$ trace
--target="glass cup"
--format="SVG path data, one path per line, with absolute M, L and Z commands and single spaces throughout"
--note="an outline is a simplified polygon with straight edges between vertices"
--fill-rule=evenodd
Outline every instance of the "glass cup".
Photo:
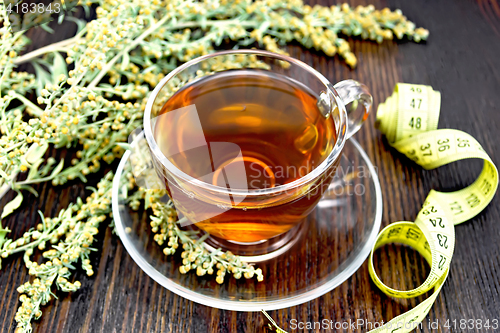
M 144 132 L 156 172 L 163 181 L 184 227 L 193 224 L 217 239 L 243 245 L 258 244 L 277 237 L 298 226 L 317 204 L 328 187 L 335 173 L 346 140 L 356 132 L 367 118 L 372 104 L 372 97 L 364 85 L 352 80 L 341 81 L 334 86 L 321 74 L 301 61 L 287 56 L 259 50 L 230 50 L 211 54 L 191 60 L 169 73 L 156 87 L 148 101 L 144 115 Z M 204 130 L 211 115 L 212 105 L 191 104 L 188 99 L 174 110 L 164 110 L 165 103 L 178 93 L 203 82 L 214 75 L 230 75 L 245 84 L 252 81 L 253 76 L 264 75 L 279 86 L 283 80 L 298 85 L 314 98 L 317 115 L 333 132 L 323 147 L 324 155 L 316 166 L 310 167 L 293 181 L 282 184 L 274 184 L 272 170 L 261 160 L 246 156 L 237 142 L 208 142 Z M 248 163 L 261 170 L 261 175 L 270 179 L 269 187 L 254 188 L 250 185 Z M 233 116 L 225 128 L 230 132 L 242 133 L 248 125 L 248 118 Z M 286 151 L 294 148 L 278 135 L 270 138 L 268 144 L 279 148 L 286 156 Z M 287 110 L 274 109 L 273 120 L 287 124 Z M 213 104 L 220 97 L 215 90 L 203 93 L 213 94 Z M 259 116 L 254 114 L 252 119 Z

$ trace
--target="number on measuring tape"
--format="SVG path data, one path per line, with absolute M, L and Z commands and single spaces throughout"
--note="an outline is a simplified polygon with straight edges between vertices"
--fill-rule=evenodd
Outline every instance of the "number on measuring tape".
M 456 215 L 463 213 L 463 210 L 461 205 L 456 201 L 450 203 L 450 210 Z
M 398 136 L 411 136 L 415 133 L 420 133 L 426 130 L 426 124 L 428 119 L 425 113 L 420 110 L 416 109 L 408 109 L 401 115 L 401 119 L 398 119 L 399 126 L 401 130 Z
M 449 139 L 445 139 L 443 140 L 439 140 L 437 141 L 438 147 L 438 151 L 442 152 L 448 149 L 450 149 L 450 145 L 447 143 L 449 143 Z
M 448 249 L 448 245 L 447 243 L 448 237 L 446 235 L 442 234 L 437 234 L 438 242 L 440 246 L 446 249 Z
M 429 254 L 431 251 L 430 245 L 427 240 L 424 244 L 424 248 Z
M 491 183 L 486 179 L 483 179 L 480 188 L 481 190 L 484 195 L 487 195 L 490 191 L 492 187 Z
M 412 128 L 419 129 L 421 128 L 421 124 L 422 120 L 421 117 L 413 117 L 410 119 L 409 126 Z
M 473 208 L 479 205 L 481 201 L 480 200 L 476 194 L 472 193 L 470 195 L 466 197 L 467 202 L 470 207 Z
M 469 140 L 465 139 L 463 139 L 457 138 L 457 143 L 458 147 L 463 148 L 470 147 L 470 145 Z
M 412 98 L 410 104 L 410 106 L 414 109 L 420 109 L 420 108 L 422 104 L 422 99 L 420 98 Z
M 416 150 L 414 149 L 411 150 L 406 153 L 406 154 L 409 158 L 415 162 L 418 162 L 419 158 L 420 157 L 416 156 Z
M 388 233 L 387 238 L 398 237 L 401 232 L 402 227 L 398 227 L 394 228 L 388 231 L 390 232 Z
M 438 224 L 441 228 L 445 228 L 445 225 L 443 223 L 443 219 L 441 217 L 438 217 L 434 218 L 430 218 L 429 221 L 435 228 Z
M 409 228 L 406 234 L 406 238 L 409 239 L 414 240 L 418 240 L 420 238 L 420 234 L 419 230 L 411 228 Z
M 432 206 L 428 209 L 421 212 L 423 213 L 421 214 L 428 215 L 432 213 L 436 213 L 438 212 L 435 207 L 436 206 Z
M 440 255 L 440 260 L 438 264 L 438 268 L 442 270 L 444 268 L 446 261 L 446 257 L 441 254 Z
M 421 154 L 424 156 L 432 156 L 431 144 L 430 143 L 426 143 L 428 144 L 422 145 L 421 144 L 420 149 L 423 153 Z

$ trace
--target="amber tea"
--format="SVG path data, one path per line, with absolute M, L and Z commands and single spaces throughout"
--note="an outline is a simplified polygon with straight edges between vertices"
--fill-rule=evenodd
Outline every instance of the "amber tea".
M 317 105 L 318 97 L 304 85 L 285 76 L 260 70 L 244 69 L 223 72 L 204 77 L 185 86 L 168 99 L 157 118 L 154 130 L 155 140 L 163 153 L 173 165 L 186 174 L 201 181 L 228 190 L 229 196 L 224 204 L 216 192 L 209 190 L 202 193 L 191 191 L 188 183 L 183 183 L 158 172 L 166 181 L 169 194 L 174 200 L 177 210 L 194 222 L 197 226 L 214 236 L 229 240 L 246 243 L 268 239 L 283 233 L 300 223 L 314 207 L 329 184 L 337 163 L 332 163 L 328 171 L 306 187 L 296 188 L 293 193 L 279 193 L 270 197 L 258 196 L 261 192 L 297 181 L 320 165 L 331 152 L 336 140 L 336 129 L 331 117 L 327 118 L 321 113 Z M 200 212 L 205 213 L 206 218 L 199 219 Z

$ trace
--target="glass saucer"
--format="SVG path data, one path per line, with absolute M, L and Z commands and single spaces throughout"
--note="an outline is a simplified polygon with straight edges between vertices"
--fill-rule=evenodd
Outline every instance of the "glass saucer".
M 178 270 L 182 262 L 179 251 L 173 256 L 165 256 L 160 246 L 154 241 L 149 222 L 148 212 L 130 210 L 119 193 L 124 185 L 120 183 L 121 175 L 126 165 L 130 163 L 131 150 L 125 152 L 116 172 L 113 187 L 112 205 L 116 230 L 126 249 L 136 263 L 152 278 L 162 286 L 177 294 L 195 302 L 215 308 L 238 311 L 250 311 L 271 310 L 290 307 L 312 300 L 335 288 L 351 276 L 362 264 L 369 254 L 380 228 L 382 215 L 382 198 L 380 184 L 374 167 L 364 151 L 356 140 L 351 139 L 346 142 L 338 171 L 329 188 L 315 209 L 292 235 L 277 254 L 264 260 L 248 257 L 247 261 L 257 261 L 256 266 L 263 270 L 264 282 L 242 278 L 238 280 L 228 274 L 223 284 L 219 285 L 215 280 L 215 276 L 206 275 L 200 278 L 193 271 L 183 275 Z

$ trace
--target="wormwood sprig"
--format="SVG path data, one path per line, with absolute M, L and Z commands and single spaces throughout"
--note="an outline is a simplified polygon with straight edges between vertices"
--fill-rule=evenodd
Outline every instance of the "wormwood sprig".
M 3 107 L 8 108 L 10 102 L 16 99 L 26 105 L 28 113 L 35 116 L 28 120 L 14 118 L 15 114 L 7 113 L 5 121 L 10 127 L 3 131 L 0 141 L 1 152 L 8 155 L 4 159 L 0 158 L 4 171 L 1 175 L 4 182 L 14 189 L 38 182 L 51 180 L 56 185 L 78 177 L 85 181 L 85 175 L 99 169 L 100 159 L 111 162 L 119 151 L 114 142 L 125 142 L 129 131 L 139 125 L 134 114 L 141 111 L 139 105 L 134 103 L 124 104 L 115 100 L 109 101 L 102 100 L 99 92 L 95 93 L 91 90 L 107 72 L 100 69 L 113 63 L 114 58 L 129 48 L 133 48 L 134 42 L 129 42 L 139 35 L 144 37 L 143 24 L 131 22 L 135 9 L 133 3 L 125 2 L 123 11 L 128 14 L 129 21 L 117 15 L 111 15 L 112 19 L 105 22 L 97 20 L 91 22 L 73 39 L 74 43 L 67 51 L 68 56 L 66 60 L 58 53 L 53 53 L 48 56 L 50 63 L 46 59 L 45 64 L 49 64 L 50 73 L 44 71 L 40 65 L 34 63 L 38 79 L 37 94 L 38 105 L 30 102 L 21 94 L 10 91 Z M 40 146 L 47 148 L 49 143 L 59 147 L 83 146 L 85 153 L 79 152 L 76 159 L 72 161 L 73 167 L 67 168 L 56 166 L 49 177 L 36 170 L 45 161 L 43 157 L 44 151 L 36 148 Z M 94 30 L 103 30 L 109 25 L 113 25 L 114 31 L 109 35 L 92 38 Z M 28 180 L 16 182 L 17 173 L 29 171 Z M 25 156 L 30 147 L 34 147 L 38 153 L 28 161 Z M 144 97 L 145 88 L 139 86 L 133 97 L 137 98 Z M 66 65 L 73 63 L 74 69 L 68 71 Z M 104 121 L 97 118 L 106 114 Z M 70 55 L 78 55 L 76 61 Z M 100 41 L 104 44 L 95 47 Z
M 175 209 L 171 201 L 165 203 L 160 200 L 166 195 L 166 190 L 156 189 L 149 189 L 139 188 L 135 193 L 127 198 L 130 208 L 139 209 L 141 200 L 144 200 L 146 209 L 150 208 L 152 212 L 150 225 L 154 234 L 154 239 L 159 246 L 165 246 L 162 252 L 166 255 L 173 255 L 181 246 L 182 250 L 181 256 L 182 260 L 182 264 L 179 268 L 180 273 L 185 274 L 190 271 L 195 271 L 198 276 L 211 275 L 216 271 L 216 279 L 217 283 L 222 284 L 227 273 L 231 274 L 237 279 L 244 277 L 248 279 L 256 277 L 258 281 L 263 281 L 264 277 L 261 268 L 255 268 L 252 264 L 242 261 L 240 257 L 233 254 L 229 251 L 225 252 L 219 250 L 212 252 L 207 251 L 203 245 L 203 241 L 208 234 L 199 238 L 199 231 L 193 231 L 183 230 L 178 226 L 185 220 L 178 220 Z M 131 172 L 127 175 L 129 183 L 135 181 Z
M 236 47 L 258 44 L 273 52 L 286 53 L 278 47 L 293 40 L 332 56 L 337 53 L 353 68 L 357 61 L 347 42 L 337 35 L 351 35 L 378 41 L 407 37 L 416 41 L 427 39 L 428 32 L 408 21 L 400 11 L 376 10 L 373 6 L 352 8 L 347 5 L 327 7 L 318 6 L 310 7 L 297 0 L 282 3 L 276 0 L 256 1 L 225 1 L 207 0 L 200 2 L 181 0 L 159 1 L 98 0 L 85 2 L 85 6 L 97 4 L 97 19 L 91 21 L 72 38 L 67 41 L 59 42 L 18 58 L 18 54 L 26 43 L 26 38 L 20 33 L 13 34 L 11 44 L 18 48 L 9 53 L 3 76 L 8 75 L 14 65 L 31 60 L 46 53 L 44 59 L 34 62 L 37 78 L 37 104 L 26 99 L 23 94 L 34 85 L 31 76 L 12 77 L 11 82 L 4 82 L 19 90 L 10 89 L 8 94 L 3 96 L 2 113 L 4 126 L 0 146 L 0 179 L 4 186 L 4 192 L 10 188 L 15 190 L 26 189 L 35 192 L 29 185 L 50 180 L 55 186 L 77 177 L 85 182 L 85 176 L 100 169 L 100 161 L 110 162 L 123 152 L 115 144 L 126 140 L 129 131 L 140 125 L 140 116 L 149 92 L 166 73 L 182 62 L 211 52 L 225 40 L 232 40 Z M 49 164 L 43 157 L 44 149 L 32 147 L 35 143 L 45 148 L 50 144 L 60 147 L 81 147 L 71 166 L 55 164 L 49 166 L 45 173 L 38 172 L 38 167 Z M 4 27 L 7 35 L 9 25 L 4 7 L 2 7 Z M 28 172 L 29 179 L 18 182 L 17 177 L 20 172 Z M 15 112 L 6 112 L 20 101 L 23 105 Z M 25 110 L 34 117 L 27 120 L 19 115 Z M 28 160 L 24 158 L 30 148 L 36 153 Z M 66 52 L 66 59 L 62 57 L 58 52 Z M 68 72 L 67 63 L 73 67 Z M 17 39 L 24 41 L 16 44 Z
M 22 32 L 12 33 L 8 27 L 7 18 L 7 14 L 3 1 L 0 5 L 0 70 L 1 74 L 0 83 L 0 96 L 4 96 L 9 91 L 13 90 L 20 94 L 24 94 L 34 86 L 35 82 L 34 75 L 24 72 L 14 72 L 15 61 L 20 53 L 30 41 Z
M 24 233 L 23 237 L 15 241 L 7 240 L 0 248 L 0 257 L 4 259 L 15 253 L 24 252 L 24 261 L 32 279 L 19 287 L 21 305 L 16 314 L 15 319 L 18 325 L 16 332 L 31 332 L 31 321 L 38 318 L 42 315 L 41 306 L 45 305 L 54 295 L 53 287 L 65 292 L 76 291 L 82 284 L 78 281 L 70 282 L 71 277 L 77 263 L 81 262 L 81 268 L 91 277 L 94 273 L 88 255 L 94 250 L 91 246 L 98 231 L 98 227 L 107 217 L 111 210 L 111 192 L 113 173 L 109 172 L 98 184 L 91 195 L 84 202 L 79 198 L 65 209 L 61 210 L 58 216 L 51 218 L 41 216 L 41 221 L 35 229 L 31 229 Z M 44 262 L 39 264 L 31 259 L 36 248 L 43 251 Z

